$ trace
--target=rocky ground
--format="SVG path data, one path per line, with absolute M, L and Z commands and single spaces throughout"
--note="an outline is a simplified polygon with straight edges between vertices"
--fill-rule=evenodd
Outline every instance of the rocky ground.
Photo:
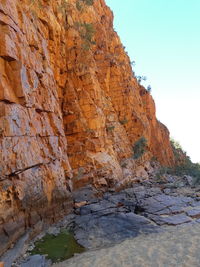
M 157 234 L 141 235 L 135 238 L 128 239 L 111 247 L 94 250 L 78 255 L 64 262 L 53 265 L 56 267 L 105 267 L 109 266 L 114 267 L 200 267 L 200 256 L 199 252 L 200 248 L 200 239 L 199 235 L 200 231 L 200 225 L 194 225 L 196 226 L 174 227 L 170 229 L 167 228 L 165 232 Z
M 152 182 L 148 181 L 135 185 L 130 188 L 116 192 L 112 191 L 104 193 L 100 193 L 90 186 L 86 187 L 74 192 L 74 214 L 66 217 L 64 220 L 55 226 L 48 229 L 49 233 L 57 234 L 62 228 L 67 227 L 73 228 L 76 240 L 90 251 L 84 253 L 56 266 L 121 266 L 132 266 L 133 261 L 135 266 L 169 266 L 169 257 L 171 257 L 170 266 L 192 266 L 190 265 L 178 264 L 182 257 L 181 255 L 189 251 L 192 252 L 198 240 L 200 216 L 200 187 L 192 187 L 192 181 L 190 177 L 186 176 L 179 180 L 170 176 L 166 176 L 164 180 Z M 19 263 L 16 263 L 12 266 L 33 267 L 48 266 L 51 264 L 42 256 L 27 257 Z M 149 261 L 150 255 L 154 255 L 154 260 L 162 251 L 164 254 L 160 260 L 158 256 L 156 265 Z M 103 258 L 103 254 L 107 255 L 102 263 L 99 262 L 99 257 Z M 195 264 L 199 258 L 187 261 Z M 177 264 L 173 253 L 177 254 Z M 178 248 L 171 245 L 178 243 Z M 161 244 L 158 240 L 162 240 Z
M 75 236 L 79 243 L 85 247 L 91 249 L 103 247 L 116 243 L 131 237 L 135 237 L 142 233 L 162 232 L 166 226 L 173 226 L 200 223 L 200 207 L 199 188 L 192 188 L 189 186 L 190 182 L 187 177 L 180 182 L 183 184 L 177 184 L 169 175 L 167 183 L 163 184 L 154 184 L 148 181 L 117 193 L 108 192 L 104 194 L 101 199 L 93 198 L 89 189 L 80 190 L 73 195 L 77 206 L 82 204 L 84 205 L 75 209 L 76 214 L 74 228 Z

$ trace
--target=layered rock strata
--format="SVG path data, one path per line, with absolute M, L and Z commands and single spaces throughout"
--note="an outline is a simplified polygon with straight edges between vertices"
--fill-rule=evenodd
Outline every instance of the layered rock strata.
M 113 29 L 113 15 L 103 0 L 88 1 L 81 0 L 0 0 L 0 7 L 0 252 L 2 253 L 30 227 L 35 226 L 39 230 L 41 226 L 39 222 L 54 222 L 68 212 L 72 206 L 70 192 L 74 188 L 90 183 L 98 187 L 110 187 L 140 177 L 147 177 L 151 169 L 149 161 L 154 155 L 163 165 L 174 165 L 174 158 L 169 139 L 169 133 L 165 126 L 158 122 L 155 116 L 155 107 L 153 99 L 146 89 L 139 85 L 132 71 L 130 60 L 123 47 L 117 34 Z M 142 137 L 146 138 L 147 142 L 144 155 L 138 161 L 132 158 L 133 153 L 132 148 L 135 142 Z

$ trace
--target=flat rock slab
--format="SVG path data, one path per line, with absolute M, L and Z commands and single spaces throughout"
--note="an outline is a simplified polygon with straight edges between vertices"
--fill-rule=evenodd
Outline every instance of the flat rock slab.
M 26 243 L 28 239 L 28 234 L 27 234 L 20 238 L 13 248 L 7 251 L 0 259 L 0 261 L 4 262 L 4 267 L 10 267 L 15 260 L 19 257 L 23 255 L 21 254 L 26 250 L 24 250 L 26 246 Z
M 191 222 L 191 218 L 183 214 L 180 214 L 171 216 L 163 217 L 162 218 L 163 222 L 164 222 L 169 225 L 177 225 L 189 222 Z
M 123 191 L 119 193 L 112 194 L 108 193 L 110 194 L 105 193 L 107 194 L 104 194 L 103 198 L 110 202 L 114 204 L 118 204 L 119 202 L 122 203 L 128 199 L 130 199 L 127 193 Z M 135 201 L 135 199 L 133 195 L 131 198 L 131 199 L 134 203 Z
M 148 217 L 156 223 L 156 224 L 161 225 L 174 225 L 174 226 L 187 223 L 192 221 L 192 219 L 184 214 L 177 214 L 179 215 L 165 216 L 161 216 L 151 215 Z
M 173 226 L 195 222 L 194 219 L 200 218 L 200 210 L 197 202 L 194 198 L 181 195 L 175 196 L 162 193 L 161 189 L 157 187 L 151 188 L 139 185 L 135 187 L 126 189 L 118 193 L 112 193 L 108 192 L 103 195 L 101 199 L 95 198 L 90 188 L 83 189 L 79 195 L 77 191 L 76 199 L 83 200 L 87 200 L 87 205 L 85 205 L 76 210 L 76 214 L 74 226 L 75 237 L 80 244 L 87 248 L 98 248 L 120 242 L 128 238 L 136 236 L 141 233 L 149 233 L 159 231 L 161 231 L 160 226 L 175 225 Z M 92 196 L 92 201 L 89 201 L 88 197 Z
M 96 194 L 97 196 L 98 191 L 94 189 L 91 185 L 89 185 L 87 186 L 77 190 L 72 193 L 74 201 L 77 202 L 81 202 L 85 201 L 92 202 L 93 200 L 97 200 Z
M 95 203 L 83 206 L 80 209 L 80 213 L 81 215 L 85 215 L 91 213 L 96 213 L 104 210 L 108 210 L 107 209 L 116 207 L 116 205 L 108 201 L 104 200 L 102 201 L 97 202 L 99 203 Z
M 131 237 L 135 237 L 141 233 L 150 233 L 155 232 L 160 230 L 159 227 L 152 224 L 151 221 L 144 217 L 131 212 L 127 213 L 121 213 L 111 214 L 107 216 L 96 216 L 92 215 L 78 216 L 75 221 L 75 228 L 74 230 L 77 241 L 82 245 L 87 248 L 97 248 L 120 242 L 126 239 Z
M 192 217 L 193 218 L 200 218 L 200 208 L 196 209 L 189 210 L 186 212 L 188 216 Z
M 142 202 L 139 204 L 144 208 L 145 212 L 153 214 L 157 214 L 159 212 L 163 210 L 170 209 L 173 213 L 173 207 L 174 207 L 176 207 L 177 213 L 181 211 L 183 207 L 186 207 L 192 204 L 193 204 L 194 200 L 190 197 L 178 196 L 173 196 L 162 194 L 158 194 L 160 195 L 153 196 L 140 201 Z M 174 208 L 174 212 L 175 212 L 175 208 Z
M 27 262 L 22 262 L 21 265 L 21 267 L 46 267 L 50 266 L 50 262 L 48 262 L 45 260 L 45 256 L 41 255 L 32 255 L 34 256 L 30 256 L 26 261 Z

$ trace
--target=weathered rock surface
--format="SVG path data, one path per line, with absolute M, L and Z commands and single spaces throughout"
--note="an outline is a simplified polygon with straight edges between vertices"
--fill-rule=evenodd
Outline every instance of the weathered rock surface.
M 113 14 L 105 4 L 104 0 L 94 1 L 93 5 L 87 5 L 85 1 L 79 0 L 37 0 L 8 0 L 0 2 L 0 254 L 13 244 L 29 227 L 35 227 L 35 234 L 41 230 L 44 224 L 54 222 L 70 211 L 72 205 L 70 192 L 73 184 L 77 188 L 89 183 L 93 184 L 98 187 L 110 187 L 139 179 L 147 178 L 152 169 L 148 161 L 154 155 L 163 165 L 172 165 L 174 161 L 173 153 L 169 141 L 169 133 L 165 126 L 156 120 L 154 102 L 150 94 L 142 87 L 138 83 L 132 71 L 129 58 L 125 52 L 119 38 L 113 28 Z M 138 160 L 132 160 L 132 145 L 142 136 L 146 137 L 148 143 L 147 152 Z
M 75 209 L 74 231 L 77 241 L 86 248 L 101 248 L 121 242 L 128 238 L 135 237 L 143 233 L 147 234 L 155 232 L 160 232 L 164 230 L 166 226 L 175 226 L 189 224 L 187 223 L 195 224 L 199 223 L 200 213 L 200 202 L 195 196 L 195 192 L 189 196 L 182 194 L 174 196 L 174 191 L 168 194 L 162 193 L 165 189 L 165 185 L 160 186 L 147 182 L 142 185 L 135 185 L 131 188 L 129 188 L 117 193 L 105 193 L 102 198 L 87 198 L 86 194 L 91 196 L 96 192 L 89 187 L 80 189 L 74 194 L 76 202 L 78 196 L 85 196 L 84 199 L 87 203 L 86 205 Z M 189 186 L 187 191 L 190 191 Z
M 30 257 L 25 262 L 21 264 L 21 267 L 47 267 L 51 265 L 47 265 L 45 258 L 45 256 L 38 255 L 34 255 Z
M 137 185 L 119 192 L 107 192 L 98 197 L 97 190 L 90 186 L 84 187 L 73 192 L 74 203 L 81 203 L 81 205 L 74 206 L 74 214 L 69 215 L 63 220 L 48 229 L 47 233 L 57 235 L 61 230 L 70 228 L 74 233 L 76 240 L 87 249 L 92 250 L 100 250 L 105 247 L 109 249 L 117 244 L 121 243 L 125 240 L 142 236 L 143 240 L 151 240 L 152 244 L 160 237 L 162 238 L 164 232 L 174 231 L 174 227 L 183 227 L 188 225 L 188 231 L 200 223 L 200 201 L 196 194 L 200 189 L 199 187 L 193 188 L 189 187 L 185 187 L 182 193 L 179 192 L 180 188 L 175 188 L 166 194 L 164 192 L 170 183 L 162 184 L 156 184 L 155 181 L 146 181 L 141 185 Z M 43 257 L 35 258 L 29 257 L 27 251 L 25 259 L 16 260 L 16 266 L 20 266 L 30 260 L 38 260 L 41 265 L 43 261 Z M 0 259 L 8 264 L 13 256 L 13 252 L 9 257 Z M 32 250 L 34 246 L 31 244 L 28 251 Z M 184 249 L 184 244 L 182 244 L 180 249 Z M 174 179 L 171 179 L 171 183 L 174 184 Z M 155 232 L 159 236 L 154 236 Z M 114 264 L 113 260 L 110 265 Z M 45 234 L 43 233 L 40 238 Z
M 200 257 L 199 251 L 200 249 L 200 239 L 199 235 L 200 229 L 200 225 L 192 225 L 194 226 L 189 226 L 169 228 L 167 227 L 165 232 L 146 235 L 141 235 L 133 239 L 129 239 L 113 246 L 104 248 L 97 250 L 92 250 L 76 256 L 64 262 L 59 263 L 52 265 L 55 267 L 86 267 L 90 266 L 95 267 L 102 267 L 106 266 L 117 267 L 125 266 L 143 267 L 167 266 L 180 267 L 192 266 L 199 267 Z

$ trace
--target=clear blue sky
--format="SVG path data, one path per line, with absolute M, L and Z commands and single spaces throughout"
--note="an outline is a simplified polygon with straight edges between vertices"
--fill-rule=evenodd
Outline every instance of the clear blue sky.
M 120 37 L 132 61 L 136 62 L 134 69 L 137 75 L 143 75 L 148 77 L 146 85 L 150 84 L 152 88 L 152 94 L 155 100 L 157 109 L 157 116 L 169 129 L 172 137 L 178 141 L 194 162 L 200 162 L 200 0 L 106 0 L 107 5 L 110 6 L 114 13 L 114 26 Z

